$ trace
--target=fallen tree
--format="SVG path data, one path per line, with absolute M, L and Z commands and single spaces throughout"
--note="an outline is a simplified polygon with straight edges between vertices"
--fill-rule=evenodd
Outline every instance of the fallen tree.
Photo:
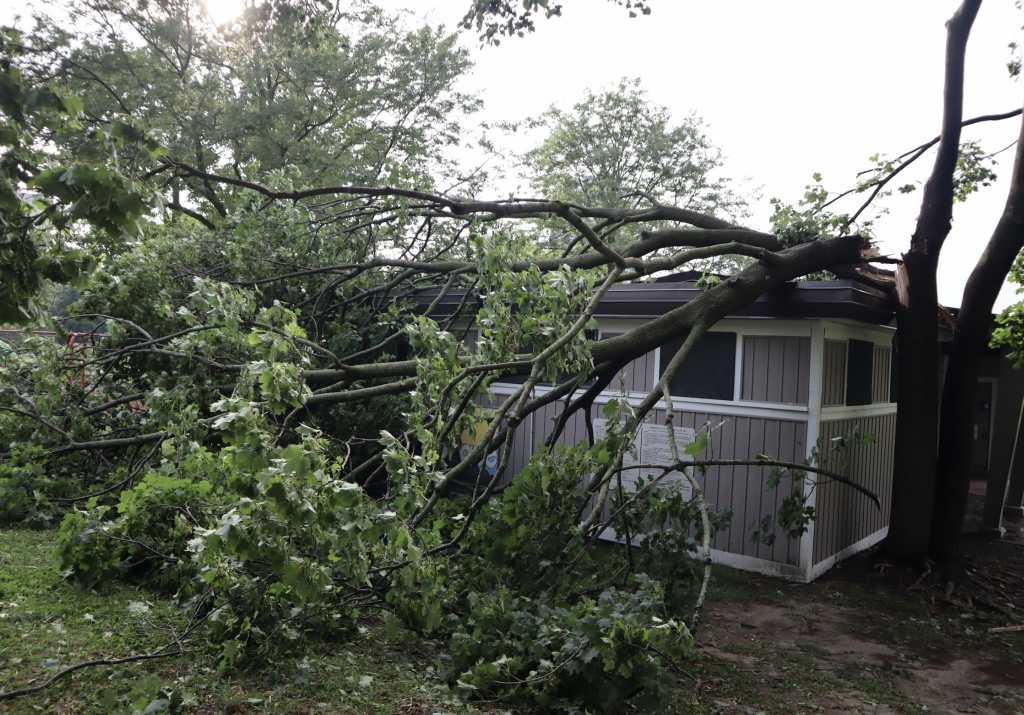
M 393 625 L 450 635 L 454 661 L 449 681 L 468 694 L 526 693 L 537 701 L 564 708 L 602 706 L 629 698 L 653 710 L 664 705 L 669 677 L 664 664 L 686 652 L 708 586 L 710 537 L 730 516 L 709 511 L 694 472 L 725 462 L 699 458 L 715 434 L 709 429 L 683 454 L 676 444 L 661 477 L 691 458 L 692 502 L 657 478 L 627 496 L 618 478 L 633 435 L 659 401 L 666 402 L 666 428 L 675 429 L 669 384 L 703 334 L 718 321 L 786 281 L 825 271 L 891 287 L 868 237 L 852 233 L 855 217 L 824 221 L 818 206 L 804 221 L 781 220 L 772 234 L 752 231 L 715 215 L 675 207 L 644 191 L 627 207 L 527 199 L 478 201 L 470 191 L 438 191 L 435 178 L 380 160 L 372 177 L 395 179 L 359 185 L 317 185 L 281 163 L 264 172 L 244 131 L 194 148 L 184 120 L 165 154 L 137 153 L 121 165 L 165 200 L 171 213 L 146 225 L 142 241 L 115 246 L 77 308 L 106 337 L 86 352 L 70 355 L 49 341 L 29 341 L 3 376 L 0 515 L 42 525 L 61 518 L 60 567 L 87 588 L 117 577 L 138 579 L 196 609 L 205 636 L 221 644 L 223 669 L 241 668 L 246 656 L 286 646 L 308 630 L 337 634 L 371 613 Z M 742 257 L 747 265 L 691 302 L 621 336 L 593 343 L 585 332 L 603 295 L 615 283 L 640 280 L 722 256 Z M 608 437 L 557 450 L 554 446 L 572 414 L 590 415 L 596 398 L 631 360 L 680 337 L 684 341 L 655 388 L 637 409 L 620 400 L 607 405 Z M 519 475 L 508 474 L 509 448 L 486 480 L 480 466 L 485 457 L 510 444 L 528 416 L 557 401 L 563 406 L 548 442 Z M 800 478 L 806 471 L 848 483 L 839 454 L 822 464 L 782 463 L 766 455 L 755 464 Z M 654 534 L 610 559 L 595 557 L 593 546 L 606 528 Z M 262 39 L 317 23 L 259 16 L 249 30 Z M 787 497 L 797 516 L 780 520 L 780 530 L 799 535 L 808 518 L 799 486 Z M 494 382 L 514 374 L 525 378 L 510 396 L 480 410 Z M 457 436 L 485 421 L 484 435 L 462 460 L 453 461 Z M 158 45 L 168 25 L 148 22 L 142 12 L 123 17 Z M 100 71 L 76 50 L 60 56 L 77 72 Z M 104 80 L 107 101 L 129 114 L 133 103 Z M 562 241 L 548 254 L 536 255 L 537 232 Z M 269 62 L 282 78 L 291 74 L 291 56 Z M 423 40 L 425 55 L 446 57 L 443 44 Z M 343 126 L 323 141 L 355 142 Z M 464 343 L 470 324 L 480 335 L 472 351 Z M 461 296 L 453 311 L 438 310 L 449 295 Z M 243 146 L 225 160 L 213 149 Z M 140 67 L 131 47 L 114 47 Z

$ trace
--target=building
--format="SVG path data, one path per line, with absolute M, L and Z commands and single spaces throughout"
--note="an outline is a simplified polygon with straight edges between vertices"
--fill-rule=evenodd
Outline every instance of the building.
M 777 512 L 782 500 L 801 486 L 788 479 L 776 490 L 765 489 L 769 470 L 763 467 L 712 467 L 700 480 L 707 501 L 716 508 L 728 507 L 734 514 L 731 527 L 713 538 L 713 557 L 718 563 L 809 582 L 843 559 L 882 540 L 888 532 L 897 401 L 893 317 L 888 294 L 869 286 L 847 280 L 791 283 L 781 286 L 717 324 L 699 345 L 671 385 L 677 423 L 690 436 L 708 422 L 717 425 L 710 446 L 716 458 L 744 460 L 765 454 L 781 460 L 802 462 L 819 442 L 826 452 L 831 441 L 853 430 L 876 436 L 873 443 L 849 449 L 849 475 L 881 498 L 883 509 L 851 488 L 810 474 L 802 486 L 818 517 L 802 537 L 792 541 L 781 535 L 770 545 L 750 540 L 754 523 Z M 977 413 L 975 468 L 1005 493 L 1008 481 L 1010 508 L 1020 509 L 1024 484 L 1024 456 L 1013 459 L 1024 393 L 1024 375 L 997 354 L 989 354 L 983 364 Z M 598 340 L 621 334 L 694 299 L 701 291 L 691 280 L 616 285 L 609 291 L 597 310 Z M 591 415 L 600 430 L 601 407 L 622 392 L 637 405 L 657 383 L 663 365 L 679 346 L 671 343 L 631 362 L 625 370 L 624 385 L 616 380 L 598 400 Z M 536 444 L 544 442 L 562 405 L 556 402 L 530 416 L 513 441 L 508 474 L 515 475 L 529 460 Z M 667 446 L 662 402 L 641 430 L 636 447 L 642 463 Z M 586 439 L 584 419 L 579 413 L 571 419 L 559 441 L 575 444 Z M 495 395 L 511 394 L 517 385 L 497 383 Z M 997 520 L 1004 506 L 992 498 L 993 520 Z M 453 294 L 444 300 L 454 308 L 463 298 Z

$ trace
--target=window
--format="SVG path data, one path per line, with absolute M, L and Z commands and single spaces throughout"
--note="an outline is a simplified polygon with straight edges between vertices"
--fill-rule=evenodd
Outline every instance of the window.
M 850 338 L 848 342 L 848 350 L 846 384 L 846 405 L 851 406 L 869 405 L 873 402 L 872 385 L 874 369 L 874 343 Z
M 517 375 L 503 375 L 496 381 L 507 384 L 523 384 L 528 380 L 529 374 L 521 374 Z M 596 329 L 584 329 L 583 332 L 586 339 L 592 342 L 599 340 L 599 331 Z M 516 354 L 531 354 L 535 351 L 532 342 L 519 347 Z M 554 383 L 550 383 L 551 385 L 564 383 L 575 376 L 566 372 L 560 375 Z M 588 385 L 592 383 L 593 378 L 591 377 L 584 385 Z
M 670 394 L 674 396 L 724 400 L 732 400 L 734 396 L 735 367 L 737 334 L 733 332 L 708 332 L 696 345 L 685 363 L 670 384 Z M 659 378 L 663 375 L 666 367 L 683 343 L 683 339 L 679 338 L 664 345 L 660 350 L 660 363 Z

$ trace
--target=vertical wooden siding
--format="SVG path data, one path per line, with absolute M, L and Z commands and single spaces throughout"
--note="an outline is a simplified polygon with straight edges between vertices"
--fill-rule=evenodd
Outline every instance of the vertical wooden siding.
M 711 467 L 705 477 L 697 477 L 708 502 L 714 509 L 729 508 L 734 514 L 730 528 L 716 535 L 711 546 L 718 550 L 765 559 L 795 566 L 799 563 L 799 541 L 788 539 L 780 532 L 771 547 L 750 542 L 750 525 L 768 514 L 776 515 L 783 499 L 802 487 L 787 476 L 775 491 L 766 491 L 766 485 L 770 470 L 762 467 Z M 802 461 L 807 453 L 806 440 L 807 426 L 805 421 L 769 419 L 698 412 L 677 412 L 680 418 L 676 425 L 700 430 L 708 420 L 714 425 L 725 422 L 713 434 L 708 450 L 697 458 L 752 460 L 759 454 L 769 454 L 781 460 Z M 536 442 L 542 442 L 551 431 L 555 419 L 561 410 L 561 403 L 543 407 L 536 415 Z M 569 421 L 558 443 L 576 444 L 587 440 L 585 421 L 578 412 Z M 663 424 L 664 410 L 653 410 L 649 421 L 653 424 Z M 600 406 L 593 406 L 592 417 L 600 417 Z M 609 516 L 606 504 L 603 515 Z
M 888 403 L 890 399 L 889 394 L 890 388 L 891 348 L 876 345 L 874 348 L 872 386 L 872 403 Z
M 743 342 L 741 399 L 745 401 L 806 405 L 808 400 L 810 357 L 810 339 L 801 337 L 759 337 L 745 336 Z
M 834 482 L 818 483 L 816 499 L 817 522 L 815 527 L 813 563 L 817 564 L 870 535 L 889 524 L 889 499 L 891 492 L 896 413 L 882 415 L 821 422 L 822 445 L 828 446 L 830 440 L 844 435 L 857 426 L 861 434 L 875 434 L 875 440 L 871 445 L 852 447 L 849 453 L 850 477 L 879 496 L 884 507 L 881 511 L 865 496 L 843 485 Z
M 626 374 L 625 387 L 628 392 L 637 392 L 648 393 L 654 388 L 657 378 L 655 372 L 656 349 L 628 363 L 624 370 Z M 615 376 L 606 390 L 618 393 L 622 386 L 618 376 Z M 621 333 L 602 333 L 602 339 L 618 337 Z
M 769 514 L 776 515 L 783 499 L 804 487 L 787 476 L 775 491 L 765 489 L 770 469 L 759 467 L 711 467 L 705 476 L 697 478 L 712 509 L 730 508 L 734 515 L 729 528 L 715 535 L 711 546 L 717 550 L 764 559 L 795 566 L 799 563 L 799 540 L 788 540 L 780 531 L 772 546 L 750 542 L 751 526 Z M 806 441 L 807 425 L 804 421 L 770 419 L 699 412 L 676 412 L 681 417 L 677 425 L 700 430 L 707 421 L 713 425 L 724 424 L 713 432 L 708 450 L 697 458 L 751 460 L 760 454 L 768 454 L 785 461 L 802 461 L 807 453 Z M 533 414 L 533 422 L 526 421 L 517 432 L 512 445 L 513 453 L 502 482 L 509 483 L 529 461 L 536 448 L 551 432 L 562 407 L 561 402 L 545 406 Z M 576 412 L 555 444 L 577 444 L 587 441 L 586 425 L 582 413 Z M 664 410 L 653 410 L 648 422 L 663 424 Z M 594 405 L 590 413 L 595 420 L 601 417 L 601 405 Z M 609 516 L 608 505 L 602 505 L 603 519 Z M 582 488 L 590 481 L 588 474 L 581 481 Z
M 845 405 L 846 371 L 847 347 L 846 341 L 830 340 L 826 339 L 824 343 L 822 385 L 822 407 Z

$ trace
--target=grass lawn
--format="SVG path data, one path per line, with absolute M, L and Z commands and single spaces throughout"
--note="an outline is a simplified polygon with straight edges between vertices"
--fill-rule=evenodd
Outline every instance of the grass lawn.
M 0 711 L 7 713 L 107 713 L 100 701 L 105 690 L 125 697 L 145 675 L 158 678 L 167 686 L 182 691 L 186 711 L 201 715 L 220 713 L 464 713 L 497 712 L 494 708 L 481 709 L 460 701 L 432 674 L 440 652 L 434 644 L 407 633 L 389 640 L 381 627 L 370 625 L 351 640 L 330 642 L 314 639 L 296 642 L 293 654 L 229 676 L 218 674 L 216 653 L 212 649 L 159 660 L 85 669 L 63 678 L 42 692 L 0 703 Z M 130 585 L 111 584 L 95 591 L 83 591 L 63 580 L 53 567 L 57 532 L 9 528 L 0 532 L 0 692 L 40 683 L 57 671 L 80 661 L 122 657 L 155 649 L 172 638 L 170 629 L 182 626 L 185 620 L 170 602 Z
M 1024 633 L 989 634 L 990 627 L 1019 622 L 1014 611 L 1008 618 L 936 603 L 933 594 L 907 591 L 914 573 L 873 580 L 870 566 L 850 564 L 813 584 L 802 585 L 715 567 L 715 583 L 693 654 L 685 666 L 668 712 L 684 715 L 772 715 L 839 712 L 912 715 L 935 712 L 1024 715 Z M 0 704 L 2 713 L 109 713 L 101 701 L 108 690 L 122 700 L 148 677 L 183 696 L 182 712 L 200 715 L 284 713 L 340 713 L 420 715 L 531 712 L 515 702 L 467 703 L 454 696 L 435 674 L 444 663 L 444 645 L 407 632 L 388 639 L 382 626 L 369 622 L 348 640 L 305 639 L 277 661 L 260 661 L 227 676 L 217 671 L 217 649 L 200 647 L 174 658 L 79 670 L 40 692 Z M 40 683 L 72 663 L 148 652 L 169 641 L 186 620 L 170 601 L 129 585 L 113 583 L 88 593 L 63 580 L 53 567 L 56 530 L 0 529 L 0 692 Z M 1002 555 L 998 563 L 1018 567 L 1023 550 Z

